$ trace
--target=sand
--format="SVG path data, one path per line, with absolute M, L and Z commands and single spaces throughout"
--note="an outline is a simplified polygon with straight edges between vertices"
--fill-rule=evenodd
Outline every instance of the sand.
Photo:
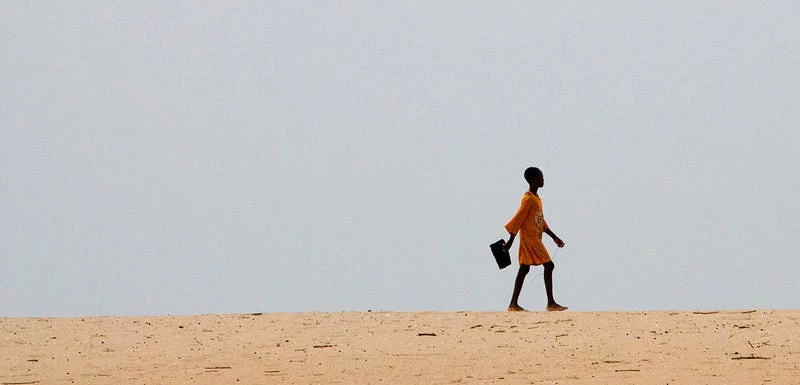
M 612 312 L 511 313 L 500 312 L 366 312 L 67 318 L 0 318 L 0 384 L 450 384 L 800 384 L 800 310 L 763 310 L 753 311 L 616 313 Z

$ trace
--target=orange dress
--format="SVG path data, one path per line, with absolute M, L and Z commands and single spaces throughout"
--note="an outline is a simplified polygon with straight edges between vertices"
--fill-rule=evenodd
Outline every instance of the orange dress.
M 528 190 L 524 195 L 519 209 L 512 219 L 505 225 L 505 229 L 511 234 L 517 234 L 519 231 L 519 265 L 541 265 L 550 261 L 549 253 L 542 242 L 542 233 L 549 228 L 543 216 L 541 199 Z

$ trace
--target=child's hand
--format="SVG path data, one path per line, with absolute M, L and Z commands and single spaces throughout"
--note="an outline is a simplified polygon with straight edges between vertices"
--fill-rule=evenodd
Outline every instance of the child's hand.
M 563 248 L 565 244 L 560 238 L 556 237 L 555 236 L 554 241 L 559 248 Z
M 509 240 L 505 242 L 504 241 L 503 250 L 506 252 L 508 252 L 511 247 L 516 236 L 515 234 L 511 233 L 509 233 Z

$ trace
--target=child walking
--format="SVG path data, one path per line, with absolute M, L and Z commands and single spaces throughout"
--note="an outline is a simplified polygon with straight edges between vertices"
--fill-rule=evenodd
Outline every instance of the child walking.
M 564 247 L 564 242 L 552 232 L 544 219 L 541 200 L 538 195 L 538 189 L 544 186 L 544 177 L 542 171 L 535 167 L 528 167 L 523 174 L 529 185 L 529 190 L 525 192 L 520 207 L 514 216 L 505 226 L 510 235 L 509 239 L 503 246 L 506 251 L 511 247 L 518 232 L 520 233 L 519 260 L 520 267 L 515 282 L 514 289 L 508 311 L 527 311 L 518 304 L 518 299 L 526 276 L 530 270 L 530 266 L 544 265 L 544 280 L 548 303 L 547 304 L 547 311 L 562 311 L 568 308 L 558 304 L 553 297 L 552 273 L 555 266 L 542 242 L 542 233 L 548 234 L 559 248 Z

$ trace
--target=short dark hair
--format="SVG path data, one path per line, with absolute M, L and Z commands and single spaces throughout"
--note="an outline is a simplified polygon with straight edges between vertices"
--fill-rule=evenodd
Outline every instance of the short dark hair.
M 537 177 L 539 177 L 544 176 L 542 172 L 539 168 L 535 167 L 530 167 L 525 170 L 524 175 L 525 180 L 530 184 L 534 182 Z

